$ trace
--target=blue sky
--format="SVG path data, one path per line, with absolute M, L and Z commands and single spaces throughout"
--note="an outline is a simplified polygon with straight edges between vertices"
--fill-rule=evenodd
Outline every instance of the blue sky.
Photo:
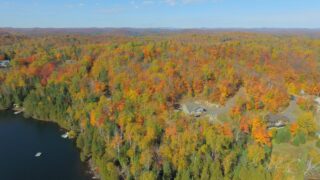
M 320 28 L 320 0 L 0 0 L 0 27 L 155 27 L 184 28 L 234 28 L 238 27 L 247 28 L 261 27 L 282 28 Z

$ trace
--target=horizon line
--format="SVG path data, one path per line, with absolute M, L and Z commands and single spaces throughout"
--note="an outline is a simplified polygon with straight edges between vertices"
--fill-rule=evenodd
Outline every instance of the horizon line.
M 80 27 L 35 27 L 37 26 L 31 27 L 19 27 L 7 26 L 1 27 L 0 25 L 0 29 L 163 29 L 168 30 L 172 29 L 183 30 L 191 30 L 195 29 L 200 30 L 207 30 L 226 29 L 272 29 L 299 29 L 316 30 L 320 30 L 320 27 L 125 27 L 127 26 L 119 27 L 114 27 L 110 26 L 100 27 L 94 26 Z

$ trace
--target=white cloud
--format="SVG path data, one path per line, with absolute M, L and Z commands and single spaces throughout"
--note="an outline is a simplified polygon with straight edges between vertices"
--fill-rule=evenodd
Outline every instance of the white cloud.
M 163 2 L 167 3 L 169 5 L 173 6 L 179 4 L 190 4 L 194 3 L 207 2 L 214 2 L 223 1 L 221 0 L 163 0 Z
M 102 8 L 97 11 L 104 14 L 116 14 L 124 12 L 126 9 L 123 7 L 110 7 L 108 8 Z
M 86 4 L 82 2 L 78 3 L 70 3 L 64 4 L 64 7 L 69 8 L 77 8 L 86 6 Z
M 141 3 L 144 4 L 154 4 L 156 2 L 152 0 L 145 0 Z
M 178 0 L 165 0 L 165 4 L 166 3 L 172 6 L 176 5 L 177 1 Z
M 139 7 L 139 5 L 135 2 L 137 1 L 131 1 L 130 4 L 136 9 L 140 8 Z

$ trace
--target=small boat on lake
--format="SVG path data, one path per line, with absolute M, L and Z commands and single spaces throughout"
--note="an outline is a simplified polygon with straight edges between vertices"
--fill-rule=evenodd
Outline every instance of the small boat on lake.
M 35 157 L 39 157 L 43 154 L 40 152 L 39 152 L 35 154 Z
M 67 131 L 65 134 L 61 135 L 62 138 L 68 138 L 69 135 Z

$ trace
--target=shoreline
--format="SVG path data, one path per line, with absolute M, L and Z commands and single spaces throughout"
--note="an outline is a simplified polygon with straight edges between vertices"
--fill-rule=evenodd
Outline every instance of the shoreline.
M 100 174 L 96 171 L 97 168 L 94 164 L 92 159 L 90 157 L 89 161 L 88 159 L 87 162 L 90 170 L 89 173 L 94 176 L 91 178 L 94 179 L 100 180 L 101 178 Z

